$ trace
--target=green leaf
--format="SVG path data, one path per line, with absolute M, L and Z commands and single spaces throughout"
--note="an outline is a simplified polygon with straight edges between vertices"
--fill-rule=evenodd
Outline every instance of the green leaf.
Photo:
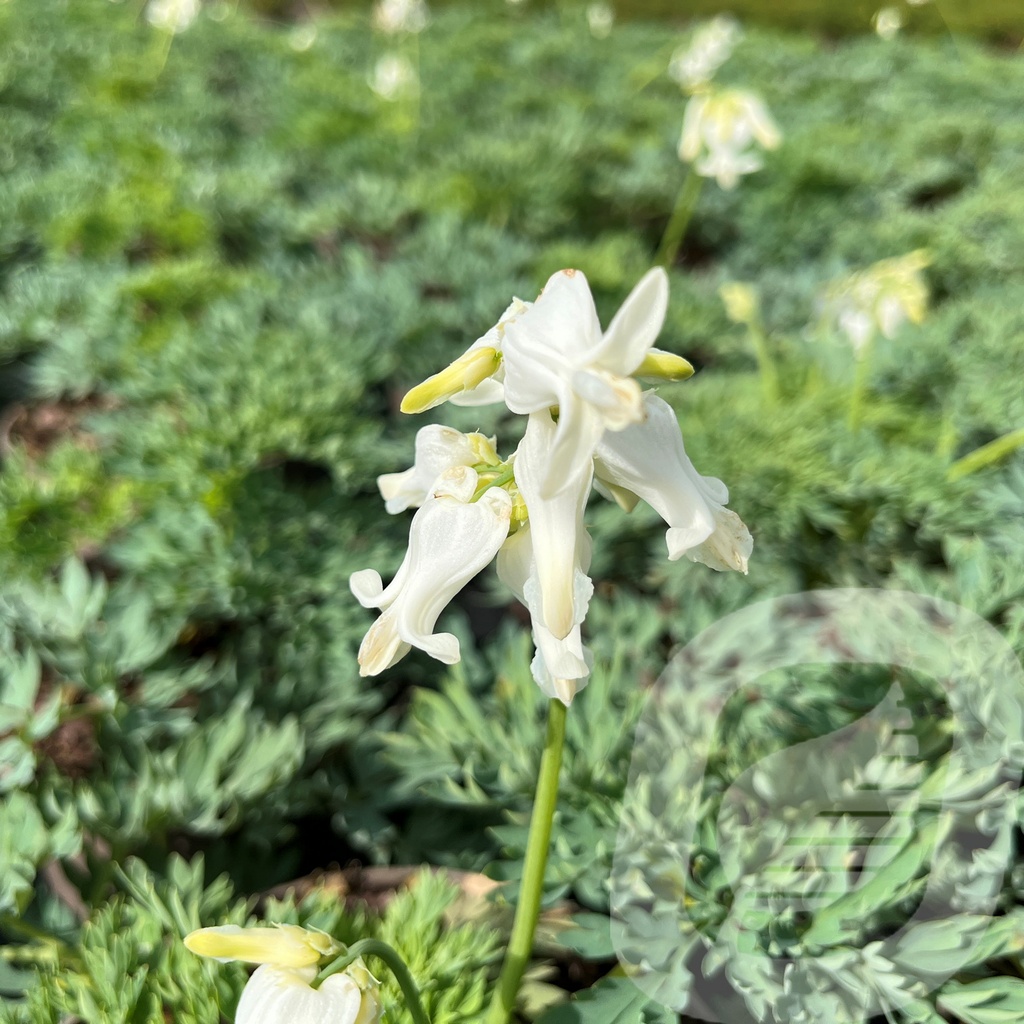
M 619 975 L 608 975 L 591 987 L 573 996 L 570 1001 L 551 1008 L 537 1019 L 536 1024 L 675 1024 L 676 1016 L 671 1010 L 649 999 L 629 978 Z

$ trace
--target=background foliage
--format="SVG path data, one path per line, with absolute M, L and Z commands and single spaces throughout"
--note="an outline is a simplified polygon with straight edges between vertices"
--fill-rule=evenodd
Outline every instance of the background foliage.
M 406 465 L 419 421 L 397 415 L 400 395 L 488 328 L 513 293 L 529 298 L 562 265 L 585 270 L 606 319 L 650 263 L 682 175 L 675 150 L 684 101 L 663 71 L 683 32 L 638 22 L 593 39 L 581 11 L 440 13 L 418 43 L 422 93 L 389 103 L 368 89 L 367 76 L 388 45 L 359 14 L 273 25 L 215 5 L 169 47 L 129 3 L 13 0 L 0 6 L 0 169 L 0 443 L 0 984 L 3 1020 L 213 1021 L 212 998 L 229 1014 L 244 976 L 191 961 L 171 939 L 196 924 L 244 919 L 256 894 L 330 862 L 438 864 L 516 878 L 537 761 L 543 701 L 529 677 L 525 632 L 495 581 L 478 579 L 444 621 L 463 638 L 464 663 L 445 673 L 414 656 L 378 681 L 359 680 L 354 655 L 369 618 L 348 595 L 347 575 L 368 565 L 393 570 L 404 547 L 407 519 L 384 517 L 373 478 Z M 556 951 L 562 988 L 587 982 L 565 966 L 569 948 L 605 964 L 609 873 L 635 728 L 649 688 L 674 650 L 725 613 L 765 596 L 820 586 L 894 586 L 938 595 L 979 612 L 1024 655 L 1024 464 L 1018 456 L 951 483 L 950 463 L 1024 423 L 1024 195 L 1021 191 L 1023 65 L 1016 54 L 949 37 L 833 41 L 752 29 L 721 77 L 762 92 L 785 133 L 785 145 L 734 194 L 707 185 L 672 281 L 672 304 L 661 344 L 694 360 L 697 377 L 661 393 L 677 407 L 694 464 L 724 479 L 756 542 L 750 577 L 722 576 L 666 558 L 655 515 L 596 503 L 590 513 L 598 591 L 587 624 L 598 667 L 573 709 L 549 890 L 591 913 Z M 821 289 L 840 273 L 925 246 L 931 253 L 932 316 L 878 348 L 863 429 L 845 425 L 853 358 L 815 312 Z M 450 893 L 434 882 L 411 889 L 383 919 L 347 916 L 327 894 L 302 907 L 260 905 L 272 918 L 405 933 L 413 962 L 457 980 L 437 996 L 435 1021 L 473 1020 L 496 942 L 492 919 L 450 932 L 439 925 Z M 790 675 L 741 708 L 713 763 L 724 787 L 760 756 L 853 723 L 876 703 L 890 676 L 855 670 Z M 1021 931 L 1013 924 L 974 967 L 917 1008 L 975 1024 L 1016 1018 Z M 747 337 L 727 320 L 716 289 L 734 278 L 757 286 L 784 393 L 767 409 Z M 666 1012 L 611 977 L 588 994 L 585 1020 L 669 1020 Z M 454 427 L 495 429 L 494 410 L 443 411 Z M 999 908 L 1017 923 L 1022 878 L 1008 877 Z M 943 708 L 922 686 L 919 713 L 941 719 Z M 877 910 L 881 923 L 900 910 L 898 885 Z

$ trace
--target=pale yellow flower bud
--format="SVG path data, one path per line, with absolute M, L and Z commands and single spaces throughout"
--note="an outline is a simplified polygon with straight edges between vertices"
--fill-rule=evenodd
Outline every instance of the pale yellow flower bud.
M 400 407 L 403 413 L 420 413 L 439 405 L 460 393 L 476 387 L 494 374 L 501 364 L 501 355 L 495 348 L 486 346 L 470 349 L 446 368 L 411 389 L 404 397 Z
M 322 958 L 340 952 L 342 947 L 337 941 L 324 933 L 305 929 L 294 925 L 280 925 L 269 927 L 242 927 L 234 925 L 201 928 L 187 935 L 184 940 L 185 947 L 195 954 L 223 961 L 238 961 L 292 968 L 315 966 Z
M 719 294 L 724 304 L 727 317 L 734 323 L 749 325 L 755 320 L 758 308 L 758 299 L 756 291 L 749 285 L 741 282 L 729 282 L 719 287 Z
M 686 380 L 694 374 L 694 367 L 685 358 L 669 352 L 653 348 L 648 351 L 640 365 L 634 373 L 636 377 L 654 378 L 672 381 Z

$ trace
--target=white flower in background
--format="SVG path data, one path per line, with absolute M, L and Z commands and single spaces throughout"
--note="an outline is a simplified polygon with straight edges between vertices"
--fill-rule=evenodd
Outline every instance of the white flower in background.
M 494 558 L 509 532 L 513 502 L 507 490 L 495 487 L 487 490 L 475 500 L 479 477 L 472 468 L 460 465 L 443 473 L 430 497 L 421 506 L 413 518 L 407 555 L 390 585 L 384 588 L 380 575 L 371 568 L 352 574 L 349 588 L 364 607 L 381 609 L 382 613 L 365 636 L 358 653 L 361 676 L 374 676 L 392 666 L 415 647 L 447 665 L 460 661 L 460 644 L 453 634 L 432 632 L 438 617 L 458 591 Z
M 741 282 L 726 282 L 719 287 L 719 295 L 723 302 L 727 316 L 734 324 L 748 325 L 754 323 L 758 316 L 759 304 L 758 294 L 751 285 Z
M 294 51 L 298 52 L 304 52 L 309 50 L 315 43 L 317 36 L 317 26 L 311 21 L 297 26 L 289 33 L 289 44 Z
M 605 38 L 609 36 L 614 24 L 614 10 L 607 2 L 590 3 L 586 10 L 587 21 L 591 34 L 596 38 Z
M 253 927 L 225 926 L 200 929 L 185 937 L 184 944 L 193 953 L 225 962 L 234 960 L 260 964 L 245 986 L 235 1016 L 236 1024 L 378 1024 L 383 1012 L 378 983 L 358 959 L 342 972 L 330 975 L 317 988 L 313 986 L 321 959 L 341 954 L 342 946 L 328 935 L 294 926 L 283 925 L 275 927 Z
M 175 34 L 183 32 L 194 22 L 200 11 L 201 5 L 200 0 L 150 0 L 145 9 L 146 20 L 155 27 L 161 30 Z
M 833 283 L 827 290 L 823 301 L 824 313 L 849 340 L 859 358 L 878 333 L 891 340 L 905 322 L 920 324 L 927 313 L 928 291 L 922 272 L 931 262 L 927 250 L 916 250 L 904 256 L 879 261 L 866 269 L 849 275 Z
M 658 512 L 669 526 L 666 537 L 670 560 L 676 560 L 684 554 L 693 561 L 701 562 L 716 570 L 737 570 L 745 574 L 752 549 L 752 537 L 738 516 L 726 507 L 729 491 L 719 479 L 700 476 L 687 457 L 677 419 L 671 407 L 651 391 L 644 395 L 645 420 L 618 433 L 606 433 L 595 453 L 595 470 L 598 483 L 614 486 L 617 500 L 633 495 L 645 501 Z
M 419 33 L 429 24 L 429 9 L 424 0 L 378 0 L 373 10 L 372 18 L 374 27 L 378 30 L 388 34 L 394 34 L 402 32 Z
M 699 94 L 692 97 L 687 104 L 679 147 L 679 159 L 692 164 L 698 174 L 716 179 L 721 188 L 729 190 L 736 186 L 740 176 L 758 171 L 763 167 L 763 160 L 755 144 L 765 150 L 774 150 L 781 144 L 781 133 L 760 97 L 750 91 L 730 89 Z
M 415 91 L 418 86 L 418 76 L 416 70 L 408 59 L 398 54 L 387 54 L 378 59 L 368 80 L 371 89 L 383 99 L 392 101 Z
M 743 34 L 739 23 L 727 16 L 718 16 L 697 30 L 688 46 L 677 49 L 670 61 L 668 75 L 687 91 L 696 91 L 708 85 L 718 70 L 729 58 Z
M 432 632 L 438 616 L 457 591 L 497 554 L 499 576 L 529 610 L 536 653 L 531 670 L 543 693 L 568 705 L 586 684 L 592 662 L 580 631 L 594 590 L 588 576 L 592 545 L 583 518 L 592 486 L 630 508 L 642 497 L 667 519 L 670 559 L 684 555 L 718 569 L 746 570 L 752 542 L 739 517 L 724 507 L 729 496 L 722 482 L 698 475 L 686 456 L 675 417 L 667 403 L 642 390 L 635 377 L 680 380 L 692 375 L 692 366 L 679 356 L 652 348 L 667 308 L 667 275 L 658 268 L 644 275 L 603 333 L 585 275 L 571 270 L 556 272 L 533 305 L 516 299 L 496 325 L 453 364 L 407 393 L 402 410 L 431 408 L 449 399 L 471 403 L 504 399 L 510 410 L 530 417 L 521 443 L 510 459 L 502 462 L 490 438 L 433 424 L 418 431 L 413 467 L 377 478 L 389 513 L 415 507 L 407 555 L 388 588 L 373 569 L 352 574 L 349 586 L 362 604 L 382 611 L 362 642 L 358 658 L 362 675 L 375 675 L 392 666 L 414 646 L 449 665 L 460 659 L 456 637 Z
M 592 457 L 595 446 L 605 430 L 619 430 L 643 417 L 640 386 L 631 376 L 640 369 L 662 327 L 668 304 L 668 278 L 663 269 L 657 267 L 638 282 L 603 334 L 587 280 L 581 271 L 564 270 L 554 274 L 533 306 L 507 326 L 504 339 L 505 403 L 513 413 L 530 414 L 558 406 L 558 422 L 545 469 L 538 483 L 540 497 L 548 498 L 568 485 Z
M 873 19 L 873 25 L 878 36 L 887 41 L 895 38 L 903 26 L 903 15 L 898 8 L 889 6 L 883 8 L 876 12 Z

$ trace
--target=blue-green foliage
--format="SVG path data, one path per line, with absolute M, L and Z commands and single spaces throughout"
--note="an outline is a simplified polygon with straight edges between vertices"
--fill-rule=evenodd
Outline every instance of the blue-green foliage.
M 407 466 L 419 420 L 397 414 L 401 394 L 485 332 L 514 294 L 531 299 L 552 271 L 571 264 L 586 271 L 605 320 L 649 265 L 683 175 L 675 151 L 684 101 L 664 70 L 678 34 L 636 23 L 594 40 L 581 14 L 443 13 L 418 40 L 422 95 L 388 103 L 366 81 L 388 44 L 355 15 L 318 21 L 311 47 L 292 25 L 205 14 L 170 45 L 141 18 L 138 2 L 18 0 L 0 5 L 0 407 L 0 925 L 13 958 L 41 974 L 0 973 L 0 989 L 29 999 L 4 1011 L 13 1020 L 215 1020 L 204 999 L 230 1010 L 244 976 L 201 966 L 167 943 L 150 893 L 192 893 L 187 926 L 244 917 L 226 882 L 209 889 L 171 851 L 198 854 L 250 893 L 337 858 L 435 863 L 517 877 L 539 751 L 544 702 L 529 676 L 529 646 L 521 623 L 487 624 L 510 600 L 488 576 L 444 620 L 463 638 L 464 663 L 446 672 L 414 656 L 379 680 L 360 680 L 354 654 L 370 618 L 348 595 L 348 574 L 371 565 L 387 575 L 400 561 L 408 518 L 384 516 L 374 477 Z M 752 30 L 720 77 L 763 93 L 786 140 L 734 193 L 706 183 L 678 265 L 661 346 L 688 355 L 700 370 L 693 381 L 660 389 L 679 412 L 688 451 L 700 471 L 723 478 L 756 543 L 749 576 L 719 575 L 687 561 L 668 563 L 657 517 L 596 501 L 588 513 L 598 586 L 586 627 L 597 660 L 592 681 L 572 708 L 549 890 L 602 913 L 637 719 L 670 653 L 726 613 L 767 595 L 831 586 L 903 586 L 965 605 L 990 620 L 1024 655 L 1024 472 L 1019 457 L 949 484 L 951 462 L 1024 423 L 1024 196 L 1019 187 L 1024 63 L 951 38 L 823 43 Z M 845 422 L 855 363 L 844 341 L 819 320 L 818 295 L 838 274 L 922 247 L 931 251 L 932 314 L 876 347 L 861 430 Z M 885 673 L 814 671 L 734 708 L 713 764 L 722 789 L 760 757 L 855 722 L 884 694 Z M 767 406 L 747 337 L 727 320 L 716 289 L 730 279 L 756 286 L 781 384 L 780 401 Z M 986 1007 L 1017 1006 L 1014 986 L 980 963 L 939 996 L 938 1009 L 989 1024 Z M 470 1019 L 482 1003 L 482 966 L 436 994 L 435 1021 Z M 93 916 L 82 929 L 38 870 L 67 859 Z M 621 1022 L 664 1019 L 610 981 L 588 999 Z M 496 410 L 440 410 L 437 419 L 515 437 Z M 469 945 L 482 964 L 496 939 L 452 937 L 452 965 Z M 418 913 L 436 926 L 448 895 L 427 887 Z M 405 950 L 428 974 L 435 935 Z M 28 941 L 38 926 L 69 946 Z M 76 971 L 66 987 L 54 982 L 54 964 Z M 1013 944 L 1004 936 L 985 959 L 996 962 Z M 1009 913 L 1022 888 L 1000 897 Z

